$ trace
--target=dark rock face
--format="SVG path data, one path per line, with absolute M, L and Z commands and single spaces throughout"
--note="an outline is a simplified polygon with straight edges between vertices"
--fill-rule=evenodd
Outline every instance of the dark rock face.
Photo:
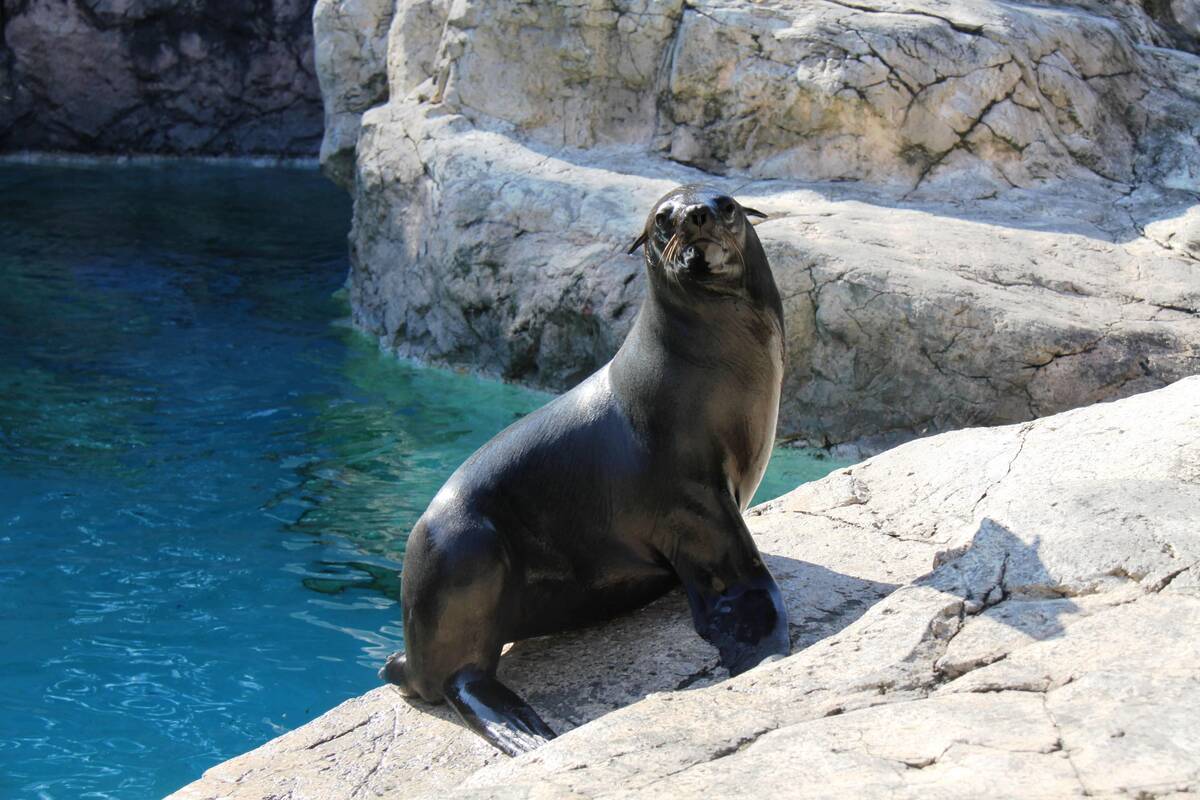
M 313 63 L 311 14 L 314 0 L 0 0 L 0 151 L 26 150 L 113 153 L 315 156 L 322 134 L 322 105 Z
M 1200 55 L 1200 6 L 1194 5 L 1194 0 L 1143 0 L 1143 6 L 1146 12 L 1164 31 L 1167 37 L 1166 45 Z

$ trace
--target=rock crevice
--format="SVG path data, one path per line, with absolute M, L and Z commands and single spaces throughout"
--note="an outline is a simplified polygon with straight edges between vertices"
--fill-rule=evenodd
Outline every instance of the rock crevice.
M 199 0 L 185 2 L 21 0 L 5 2 L 0 10 L 0 151 L 62 151 L 95 154 L 134 154 L 313 157 L 321 140 L 321 100 L 313 62 L 312 0 L 242 1 L 217 5 Z

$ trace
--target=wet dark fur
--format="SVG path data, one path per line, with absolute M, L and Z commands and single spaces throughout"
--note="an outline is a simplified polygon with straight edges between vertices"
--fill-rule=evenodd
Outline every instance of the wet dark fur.
M 587 625 L 642 606 L 682 582 L 697 632 L 718 648 L 722 663 L 734 675 L 789 649 L 787 617 L 777 585 L 762 562 L 741 515 L 759 483 L 772 447 L 782 374 L 783 323 L 780 299 L 764 253 L 746 214 L 758 214 L 719 192 L 687 185 L 660 199 L 630 252 L 644 245 L 649 290 L 632 330 L 612 361 L 578 386 L 504 430 L 467 460 L 451 477 L 413 529 L 405 555 L 402 592 L 406 654 L 393 656 L 380 674 L 411 696 L 451 703 L 466 724 L 504 752 L 516 754 L 555 736 L 532 708 L 495 679 L 500 652 L 506 642 Z

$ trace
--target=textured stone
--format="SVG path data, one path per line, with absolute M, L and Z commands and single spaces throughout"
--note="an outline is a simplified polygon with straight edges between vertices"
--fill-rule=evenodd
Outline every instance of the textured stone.
M 794 655 L 724 681 L 707 646 L 690 630 L 683 598 L 672 595 L 637 614 L 574 634 L 521 643 L 502 659 L 504 676 L 566 733 L 537 751 L 511 761 L 495 754 L 442 710 L 409 703 L 382 687 L 245 756 L 218 766 L 176 798 L 345 797 L 366 794 L 442 797 L 948 797 L 1192 796 L 1200 790 L 1200 505 L 1200 377 L 1156 391 L 1015 426 L 952 432 L 904 445 L 752 510 L 747 522 L 784 589 L 793 624 Z
M 325 173 L 333 180 L 347 189 L 352 189 L 356 144 L 363 111 L 386 101 L 388 96 L 387 62 L 388 32 L 392 19 L 394 0 L 317 0 L 313 12 L 313 28 L 315 44 L 315 65 L 324 104 L 324 135 L 321 145 L 320 160 Z
M 1188 9 L 1086 0 L 1057 4 L 878 0 L 768 4 L 726 0 L 550 3 L 422 1 L 398 3 L 388 49 L 389 101 L 364 113 L 358 140 L 351 288 L 355 321 L 400 356 L 470 368 L 541 386 L 565 389 L 608 359 L 631 324 L 642 290 L 640 258 L 623 254 L 654 200 L 677 182 L 712 181 L 772 215 L 759 229 L 786 299 L 789 361 L 780 432 L 819 444 L 884 443 L 960 426 L 1017 421 L 1157 387 L 1200 370 L 1200 273 L 1195 219 L 1200 195 L 1200 63 L 1180 34 Z
M 1174 89 L 1144 63 L 1138 47 L 1170 41 L 1157 24 L 1132 6 L 1119 15 L 1067 2 L 1053 6 L 984 2 L 756 3 L 733 0 L 549 3 L 514 2 L 458 3 L 448 14 L 438 59 L 431 70 L 440 103 L 484 126 L 504 121 L 522 135 L 550 146 L 637 145 L 718 172 L 733 170 L 764 178 L 865 179 L 907 188 L 936 177 L 937 168 L 953 156 L 976 162 L 972 181 L 993 188 L 1094 172 L 1126 183 L 1154 171 L 1164 143 L 1138 141 L 1149 128 L 1169 124 Z
M 623 254 L 655 199 L 676 183 L 712 180 L 773 217 L 757 226 L 785 299 L 789 358 L 780 431 L 826 445 L 886 434 L 909 436 L 946 428 L 1020 420 L 1157 386 L 1200 371 L 1200 277 L 1186 203 L 1163 213 L 1163 191 L 1143 190 L 1106 207 L 1103 192 L 1083 185 L 1073 199 L 1036 190 L 1011 191 L 998 200 L 881 205 L 858 185 L 815 187 L 777 181 L 734 181 L 645 156 L 603 149 L 546 151 L 424 107 L 393 104 L 367 112 L 360 149 L 351 292 L 356 321 L 401 356 L 479 366 L 510 379 L 554 386 L 571 385 L 611 355 L 632 321 L 642 294 L 641 258 Z M 1145 238 L 1131 219 L 1154 219 Z
M 242 1 L 218 4 L 207 0 L 6 0 L 0 14 L 0 151 L 22 150 L 152 154 L 314 156 L 321 138 L 321 100 L 313 65 L 312 0 Z

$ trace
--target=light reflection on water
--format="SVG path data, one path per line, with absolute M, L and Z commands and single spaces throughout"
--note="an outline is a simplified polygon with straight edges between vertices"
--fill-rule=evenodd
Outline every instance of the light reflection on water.
M 397 573 L 407 531 L 443 480 L 477 445 L 548 397 L 537 392 L 397 363 L 335 321 L 347 313 L 335 294 L 345 278 L 349 202 L 339 190 L 307 171 L 169 164 L 119 168 L 0 166 L 0 664 L 7 689 L 0 697 L 0 797 L 159 797 L 211 767 L 376 685 L 375 669 L 400 642 Z M 790 451 L 775 459 L 759 497 L 768 497 L 837 465 Z

